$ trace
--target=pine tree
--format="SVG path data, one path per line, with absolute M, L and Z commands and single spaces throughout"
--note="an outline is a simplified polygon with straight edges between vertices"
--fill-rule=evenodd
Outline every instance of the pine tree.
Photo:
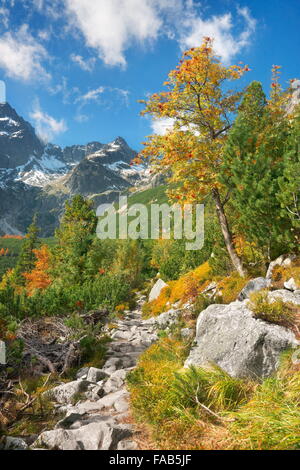
M 281 205 L 282 210 L 281 211 L 283 217 L 287 217 L 291 220 L 292 226 L 293 240 L 296 247 L 299 247 L 300 243 L 300 110 L 298 106 L 297 112 L 291 124 L 292 128 L 287 140 L 283 160 L 284 169 L 283 174 L 278 181 L 280 189 L 276 195 L 277 198 Z
M 75 195 L 72 200 L 67 202 L 64 215 L 60 226 L 56 233 L 59 244 L 55 249 L 54 255 L 55 259 L 53 271 L 58 278 L 62 279 L 69 284 L 83 283 L 84 279 L 84 272 L 87 261 L 88 252 L 93 241 L 97 223 L 97 219 L 95 212 L 92 208 L 92 202 L 83 198 L 81 195 Z
M 283 174 L 283 156 L 285 143 L 289 130 L 289 123 L 279 111 L 276 106 L 278 95 L 268 104 L 260 83 L 254 81 L 248 88 L 245 94 L 236 120 L 229 134 L 225 149 L 220 180 L 228 189 L 231 194 L 230 204 L 236 217 L 235 225 L 239 234 L 245 237 L 247 241 L 255 243 L 261 249 L 268 260 L 279 254 L 289 241 L 290 227 L 289 221 L 282 216 L 279 203 L 276 197 L 279 189 L 278 178 Z

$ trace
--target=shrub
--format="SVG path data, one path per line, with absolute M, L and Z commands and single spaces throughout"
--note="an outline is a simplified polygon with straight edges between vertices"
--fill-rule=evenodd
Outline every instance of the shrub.
M 284 287 L 284 283 L 290 279 L 293 278 L 295 281 L 298 288 L 300 289 L 300 258 L 295 259 L 290 266 L 275 266 L 275 267 L 272 274 L 272 284 L 274 288 L 279 289 Z
M 254 314 L 255 317 L 260 319 L 271 323 L 275 323 L 281 325 L 291 325 L 295 319 L 295 306 L 284 302 L 280 299 L 273 301 L 269 301 L 268 290 L 261 290 L 261 291 L 252 293 L 250 296 L 250 302 L 247 304 Z
M 245 286 L 249 279 L 240 277 L 237 272 L 233 272 L 230 276 L 225 277 L 225 278 L 218 282 L 218 289 L 221 291 L 222 303 L 228 304 L 236 300 L 238 295 Z
M 107 336 L 100 339 L 91 334 L 85 336 L 80 342 L 81 360 L 81 364 L 86 366 L 90 366 L 98 368 L 102 367 L 104 363 L 107 349 L 106 345 L 110 340 Z
M 193 305 L 193 316 L 197 318 L 199 314 L 209 306 L 209 305 L 213 304 L 218 303 L 216 298 L 211 297 L 211 298 L 205 295 L 201 294 L 199 294 L 195 300 L 194 304 Z
M 159 297 L 155 300 L 144 305 L 143 310 L 144 318 L 148 318 L 152 316 L 156 316 L 165 311 L 168 306 L 177 302 L 183 303 L 189 301 L 194 301 L 198 295 L 206 286 L 209 282 L 209 278 L 210 268 L 207 262 L 197 268 L 181 277 L 176 281 L 170 281 L 167 286 L 161 292 Z

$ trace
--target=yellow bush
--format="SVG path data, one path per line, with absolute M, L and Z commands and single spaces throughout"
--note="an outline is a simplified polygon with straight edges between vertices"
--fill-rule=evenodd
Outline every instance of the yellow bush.
M 218 288 L 221 292 L 222 299 L 223 303 L 227 304 L 232 302 L 236 300 L 239 293 L 244 288 L 247 283 L 249 279 L 240 277 L 238 273 L 234 272 L 230 276 L 226 277 L 217 283 L 218 284 Z
M 284 287 L 284 282 L 285 282 L 292 278 L 294 279 L 298 288 L 300 289 L 300 258 L 298 258 L 292 262 L 291 266 L 275 266 L 275 267 L 272 274 L 272 279 L 273 287 L 279 289 Z
M 169 305 L 179 302 L 183 303 L 190 300 L 194 300 L 197 296 L 210 282 L 209 278 L 210 268 L 208 261 L 194 270 L 184 275 L 177 280 L 169 282 L 167 287 L 162 290 L 159 297 L 155 300 L 144 305 L 143 310 L 143 314 L 144 318 L 148 318 L 152 316 L 156 316 L 165 311 Z
M 124 311 L 129 309 L 129 305 L 127 302 L 126 304 L 122 304 L 118 305 L 115 307 L 115 311 L 118 312 L 123 313 Z

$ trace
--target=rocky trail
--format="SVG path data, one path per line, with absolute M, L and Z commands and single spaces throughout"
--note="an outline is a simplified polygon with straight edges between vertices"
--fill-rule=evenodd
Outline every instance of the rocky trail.
M 156 332 L 157 324 L 152 319 L 144 322 L 141 318 L 141 308 L 146 298 L 142 296 L 138 302 L 136 310 L 127 313 L 123 319 L 114 322 L 115 329 L 110 330 L 106 329 L 112 340 L 108 348 L 106 361 L 102 369 L 97 369 L 92 367 L 80 369 L 77 374 L 77 380 L 60 385 L 46 393 L 57 402 L 55 406 L 57 413 L 65 415 L 56 425 L 53 430 L 43 432 L 33 444 L 31 449 L 86 450 L 132 450 L 138 447 L 134 439 L 134 430 L 131 424 L 124 423 L 129 414 L 129 394 L 127 390 L 125 381 L 127 373 L 135 367 L 140 354 L 158 339 Z

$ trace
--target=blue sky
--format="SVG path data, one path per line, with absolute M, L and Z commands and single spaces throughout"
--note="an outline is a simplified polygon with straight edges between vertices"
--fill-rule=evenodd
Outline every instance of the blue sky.
M 136 101 L 160 90 L 169 70 L 175 67 L 184 49 L 199 45 L 203 36 L 215 37 L 215 49 L 225 63 L 236 63 L 241 60 L 249 65 L 252 71 L 240 81 L 243 87 L 253 79 L 260 80 L 268 93 L 272 64 L 282 65 L 282 85 L 286 84 L 289 78 L 300 78 L 299 56 L 300 44 L 299 24 L 300 16 L 300 0 L 200 0 L 0 0 L 0 78 L 5 81 L 7 90 L 7 101 L 26 119 L 30 121 L 44 139 L 63 146 L 96 140 L 105 143 L 120 135 L 125 138 L 132 147 L 139 150 L 142 140 L 154 130 L 160 133 L 163 123 L 154 123 L 139 114 L 142 106 Z

